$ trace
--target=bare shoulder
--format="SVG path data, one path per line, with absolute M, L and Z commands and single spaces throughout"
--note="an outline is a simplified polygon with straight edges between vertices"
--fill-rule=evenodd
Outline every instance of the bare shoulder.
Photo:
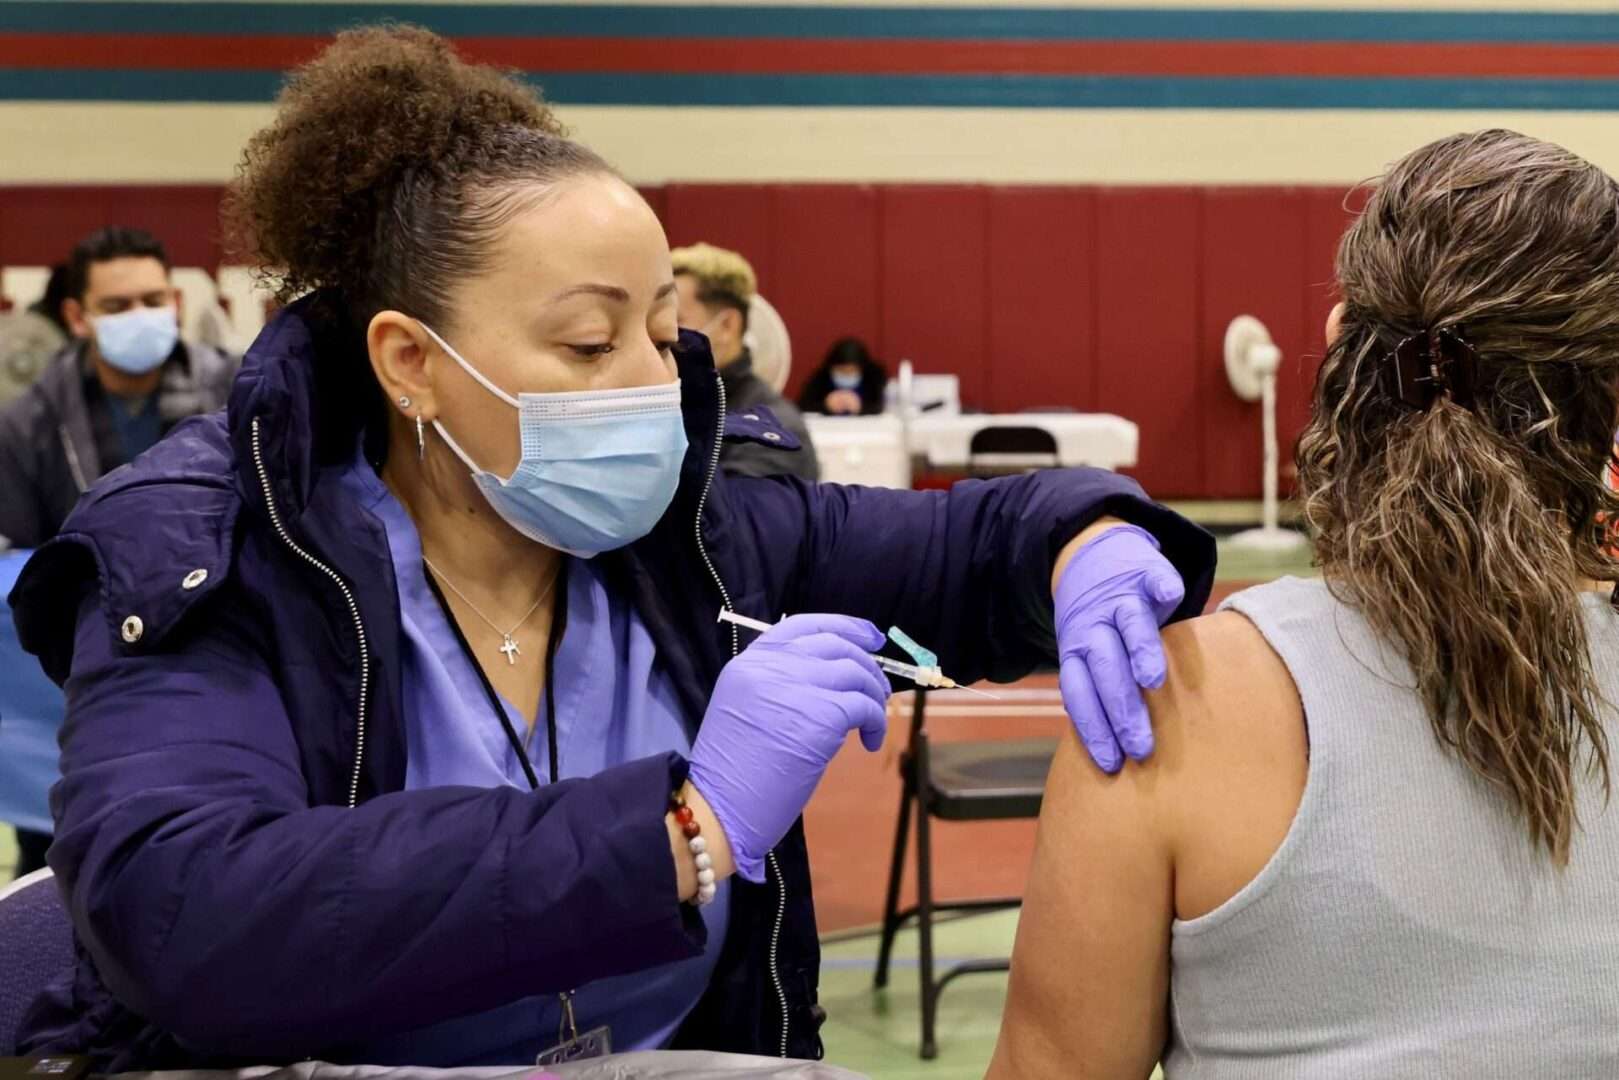
M 1183 753 L 1194 745 L 1201 752 L 1227 752 L 1235 732 L 1255 730 L 1297 714 L 1297 692 L 1287 668 L 1250 620 L 1231 610 L 1172 624 L 1163 631 L 1168 674 L 1164 687 L 1147 695 L 1163 768 L 1184 768 Z
M 1308 770 L 1308 739 L 1297 688 L 1284 663 L 1253 624 L 1239 613 L 1227 611 L 1176 624 L 1163 633 L 1169 674 L 1164 687 L 1148 697 L 1158 748 L 1154 756 L 1163 775 L 1157 815 L 1176 867 L 1176 916 L 1185 919 L 1205 914 L 1226 901 L 1257 875 L 1285 838 L 1301 799 Z

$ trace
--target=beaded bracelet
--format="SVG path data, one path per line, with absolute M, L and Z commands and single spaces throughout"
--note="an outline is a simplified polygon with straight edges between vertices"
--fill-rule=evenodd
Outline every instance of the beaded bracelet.
M 697 872 L 698 890 L 692 902 L 699 907 L 712 903 L 717 894 L 717 879 L 712 867 L 712 859 L 707 850 L 707 842 L 701 835 L 701 827 L 679 790 L 671 794 L 669 807 L 693 857 Z

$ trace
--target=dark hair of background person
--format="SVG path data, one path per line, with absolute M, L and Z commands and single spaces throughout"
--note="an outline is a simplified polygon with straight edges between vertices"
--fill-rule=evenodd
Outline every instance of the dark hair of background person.
M 293 72 L 278 98 L 275 120 L 250 139 L 224 202 L 226 244 L 260 268 L 284 303 L 313 290 L 307 316 L 319 334 L 337 334 L 336 350 L 351 358 L 346 384 L 327 389 L 339 395 L 367 394 L 370 419 L 380 419 L 381 397 L 366 359 L 364 332 L 374 314 L 398 309 L 454 339 L 451 293 L 458 283 L 485 271 L 502 230 L 545 196 L 550 185 L 567 177 L 614 172 L 596 154 L 564 137 L 562 127 L 536 91 L 509 72 L 463 62 L 445 39 L 417 27 L 392 25 L 344 32 L 319 57 Z
M 864 370 L 871 367 L 879 367 L 869 349 L 861 339 L 854 337 L 846 337 L 838 340 L 829 348 L 822 365 L 825 369 L 841 366 L 856 365 Z
M 1604 486 L 1619 406 L 1619 187 L 1599 169 L 1560 147 L 1508 131 L 1494 130 L 1443 138 L 1406 156 L 1382 178 L 1340 244 L 1336 269 L 1346 307 L 1315 387 L 1313 414 L 1297 452 L 1305 517 L 1314 534 L 1317 559 L 1336 595 L 1359 609 L 1409 659 L 1437 737 L 1512 804 L 1537 848 L 1566 865 L 1576 827 L 1576 776 L 1597 777 L 1611 795 L 1608 749 L 1578 591 L 1581 580 L 1613 581 L 1619 570 L 1607 550 L 1619 499 Z M 1442 395 L 1425 411 L 1412 410 L 1380 388 L 1381 369 L 1397 343 L 1421 330 L 1455 329 L 1478 353 L 1476 403 L 1470 409 Z
M 72 337 L 72 331 L 63 313 L 63 302 L 72 296 L 69 286 L 70 266 L 65 262 L 52 267 L 44 294 L 28 309 L 50 320 L 65 336 Z
M 834 368 L 857 365 L 861 368 L 862 382 L 858 392 L 862 402 L 861 415 L 874 415 L 884 412 L 888 373 L 882 364 L 873 357 L 867 345 L 859 338 L 850 336 L 837 340 L 829 349 L 820 365 L 806 382 L 800 392 L 798 405 L 803 412 L 825 413 L 825 400 L 836 388 L 832 381 L 831 373 Z
M 65 291 L 62 299 L 70 298 L 83 301 L 88 290 L 91 266 L 124 258 L 154 258 L 168 271 L 171 265 L 166 249 L 153 235 L 141 229 L 123 226 L 109 226 L 97 230 L 80 241 L 73 249 L 66 267 L 66 274 L 61 286 Z M 59 318 L 60 301 L 55 312 L 46 312 L 50 317 Z M 57 277 L 53 271 L 52 282 Z

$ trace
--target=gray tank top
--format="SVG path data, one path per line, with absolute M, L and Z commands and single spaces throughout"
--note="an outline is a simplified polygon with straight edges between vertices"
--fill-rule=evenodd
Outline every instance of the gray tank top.
M 1619 1077 L 1619 806 L 1605 807 L 1599 782 L 1583 783 L 1570 865 L 1561 871 L 1534 848 L 1504 800 L 1437 743 L 1407 667 L 1354 610 L 1333 600 L 1322 582 L 1286 579 L 1233 596 L 1225 605 L 1251 619 L 1283 661 L 1297 684 L 1307 721 L 1310 755 L 1307 783 L 1291 829 L 1270 862 L 1236 897 L 1202 917 L 1173 926 L 1170 1041 L 1164 1065 L 1169 1080 L 1266 1080 L 1270 1078 L 1425 1080 L 1441 1077 L 1566 1080 Z M 1585 614 L 1597 680 L 1608 702 L 1619 703 L 1619 619 L 1601 595 L 1585 594 Z M 1609 742 L 1619 752 L 1619 709 L 1607 709 Z

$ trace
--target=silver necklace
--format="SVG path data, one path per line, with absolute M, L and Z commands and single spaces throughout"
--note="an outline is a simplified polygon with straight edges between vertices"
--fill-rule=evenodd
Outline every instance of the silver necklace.
M 502 636 L 502 643 L 498 649 L 506 658 L 509 665 L 515 665 L 516 656 L 521 655 L 519 644 L 513 636 L 514 632 L 526 622 L 549 596 L 560 574 L 560 565 L 549 583 L 529 610 L 507 630 L 503 630 L 483 613 L 450 579 L 423 555 L 423 563 L 486 623 L 489 627 Z

